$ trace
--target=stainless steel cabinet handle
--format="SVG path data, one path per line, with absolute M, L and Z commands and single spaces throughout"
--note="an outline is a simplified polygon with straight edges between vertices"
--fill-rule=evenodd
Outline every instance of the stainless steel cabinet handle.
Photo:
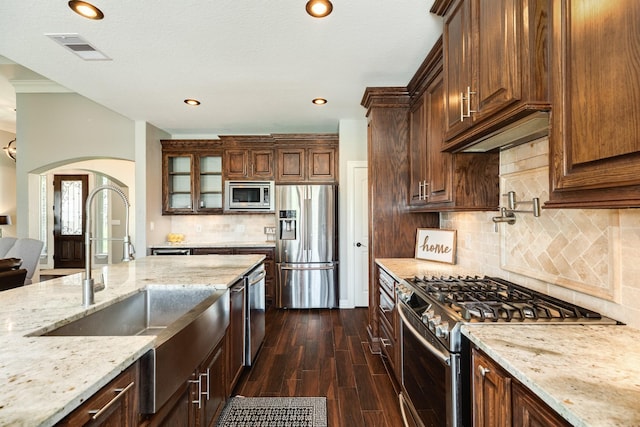
M 491 372 L 490 369 L 486 368 L 481 365 L 478 366 L 478 370 L 483 378 L 484 377 L 486 376 L 486 374 Z
M 240 293 L 244 291 L 245 287 L 243 286 L 236 286 L 238 287 L 233 287 L 231 290 L 232 293 Z
M 202 405 L 202 399 L 201 401 L 202 391 L 202 384 L 201 380 L 202 374 L 200 374 L 197 380 L 190 380 L 187 382 L 194 384 L 198 384 L 197 400 L 192 400 L 191 402 L 192 404 L 196 404 L 198 405 L 198 409 L 201 409 Z
M 97 410 L 90 410 L 89 413 L 93 415 L 91 420 L 96 420 L 106 411 L 125 395 L 134 385 L 134 382 L 132 382 L 123 388 L 119 388 L 115 389 L 116 395 L 105 405 L 101 409 Z
M 210 370 L 211 369 L 207 368 L 206 374 L 201 374 L 200 377 L 206 377 L 206 392 L 205 392 L 202 394 L 206 396 L 207 402 L 210 398 Z
M 471 117 L 471 113 L 473 113 L 477 112 L 476 110 L 472 110 L 471 108 L 471 104 L 470 100 L 472 93 L 474 96 L 477 92 L 471 90 L 469 86 L 467 86 L 467 93 L 466 98 L 462 92 L 460 92 L 460 98 L 461 122 L 462 120 L 463 122 L 464 118 L 468 118 Z M 467 108 L 467 112 L 465 115 L 464 110 L 464 103 L 466 100 Z
M 388 347 L 392 345 L 390 340 L 389 339 L 381 338 L 381 342 L 384 347 Z
M 381 309 L 382 313 L 388 313 L 392 312 L 392 309 L 390 309 L 387 307 L 380 306 L 380 311 Z

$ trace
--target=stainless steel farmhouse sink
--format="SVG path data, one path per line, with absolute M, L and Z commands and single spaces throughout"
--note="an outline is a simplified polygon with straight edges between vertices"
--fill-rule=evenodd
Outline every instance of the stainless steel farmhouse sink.
M 153 349 L 148 352 L 140 359 L 141 377 L 140 404 L 142 413 L 155 413 L 189 377 L 209 353 L 224 336 L 229 320 L 229 291 L 206 287 L 185 286 L 185 287 L 150 286 L 122 300 L 116 302 L 104 308 L 45 333 L 35 334 L 41 336 L 118 336 L 151 335 L 156 336 Z
M 145 335 L 158 335 L 182 316 L 201 302 L 216 293 L 216 288 L 195 287 L 191 289 L 187 287 L 158 287 L 147 288 L 124 299 L 86 316 L 73 321 L 44 334 L 46 336 L 122 336 Z

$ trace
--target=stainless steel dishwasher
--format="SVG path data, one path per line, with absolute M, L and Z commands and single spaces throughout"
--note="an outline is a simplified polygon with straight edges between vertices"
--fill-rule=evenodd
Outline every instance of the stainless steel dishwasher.
M 246 291 L 245 352 L 245 366 L 252 366 L 257 353 L 264 340 L 265 334 L 265 315 L 266 310 L 265 287 L 265 271 L 264 264 L 261 264 L 245 276 Z

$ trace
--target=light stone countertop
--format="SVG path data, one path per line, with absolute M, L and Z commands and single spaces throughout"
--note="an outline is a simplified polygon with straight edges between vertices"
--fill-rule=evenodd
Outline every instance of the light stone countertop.
M 149 245 L 150 249 L 156 248 L 161 249 L 184 248 L 254 248 L 275 247 L 275 241 L 253 241 L 249 242 L 245 241 L 227 242 L 195 242 L 183 241 L 185 242 L 176 243 L 164 242 L 159 244 Z
M 0 292 L 0 382 L 3 386 L 0 391 L 0 426 L 52 426 L 153 347 L 155 336 L 96 337 L 28 336 L 30 334 L 48 331 L 104 307 L 111 302 L 122 299 L 150 285 L 183 286 L 213 286 L 219 289 L 226 289 L 265 258 L 261 255 L 213 255 L 199 257 L 152 256 L 127 263 L 106 266 L 92 271 L 95 280 L 104 274 L 106 289 L 95 294 L 96 304 L 88 309 L 82 307 L 82 281 L 84 273 L 77 274 Z
M 574 425 L 581 427 L 606 427 L 613 426 L 640 427 L 640 330 L 621 325 L 588 325 L 492 324 L 469 324 L 462 327 L 462 333 L 519 381 L 528 387 L 546 403 Z M 412 259 L 376 259 L 377 263 L 399 280 L 419 275 L 482 275 L 482 272 L 460 271 L 457 266 Z
M 640 331 L 626 326 L 540 325 L 474 325 L 462 326 L 462 333 L 520 382 L 529 388 L 552 408 L 575 426 L 620 427 L 640 427 Z

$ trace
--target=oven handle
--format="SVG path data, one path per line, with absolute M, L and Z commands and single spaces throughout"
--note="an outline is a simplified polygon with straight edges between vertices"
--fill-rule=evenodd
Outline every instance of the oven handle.
M 398 395 L 401 414 L 403 422 L 404 427 L 409 427 L 408 419 L 407 418 L 405 408 L 404 397 L 402 393 L 399 393 Z
M 411 332 L 420 342 L 423 346 L 427 348 L 431 353 L 448 366 L 450 366 L 451 362 L 450 357 L 440 351 L 434 346 L 425 339 L 420 334 L 409 322 L 406 316 L 403 312 L 404 307 L 402 303 L 398 305 L 399 310 L 398 311 L 401 318 L 404 324 Z

